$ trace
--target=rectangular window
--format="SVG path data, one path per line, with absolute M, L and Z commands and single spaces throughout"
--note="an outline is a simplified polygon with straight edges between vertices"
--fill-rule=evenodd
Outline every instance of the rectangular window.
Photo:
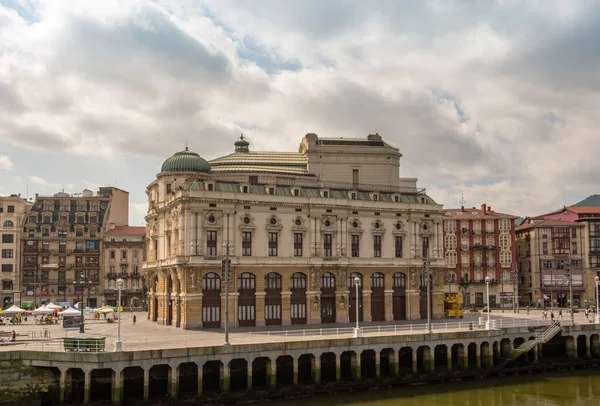
M 278 233 L 269 232 L 269 256 L 277 256 L 278 254 Z
M 219 306 L 204 306 L 202 309 L 203 313 L 202 316 L 202 320 L 204 323 L 215 322 L 220 322 L 220 310 L 221 310 Z
M 381 257 L 381 236 L 379 235 L 375 235 L 374 238 L 374 257 Z
M 251 321 L 255 320 L 255 306 L 253 305 L 242 305 L 238 306 L 238 320 L 241 321 Z
M 133 250 L 132 253 L 132 257 L 134 260 L 134 261 L 138 259 L 138 250 Z
M 303 254 L 303 234 L 301 233 L 294 233 L 294 256 L 297 257 L 301 257 Z
M 577 236 L 577 230 L 576 228 L 572 228 L 571 231 L 571 236 L 572 238 L 576 238 Z
M 352 235 L 351 238 L 351 253 L 352 257 L 359 257 L 359 246 L 360 236 L 358 235 Z
M 2 272 L 5 273 L 12 273 L 13 271 L 13 264 L 2 264 L 1 269 Z
M 7 210 L 8 213 L 14 213 L 15 211 L 15 206 L 11 205 L 8 205 Z
M 14 235 L 12 234 L 2 234 L 2 243 L 14 243 Z
M 291 320 L 292 319 L 302 319 L 306 318 L 306 304 L 304 303 L 292 303 L 290 309 Z
M 66 242 L 62 241 L 60 242 L 59 243 L 59 253 L 65 253 L 67 252 L 66 247 Z
M 122 250 L 121 253 L 121 258 L 123 259 L 127 259 L 127 252 L 126 250 Z
M 252 232 L 242 232 L 242 256 L 251 256 L 252 238 Z
M 577 242 L 572 242 L 572 254 L 577 254 Z M 575 230 L 574 228 L 573 230 Z
M 357 193 L 353 192 L 351 194 L 351 200 L 356 200 L 356 194 Z
M 548 246 L 547 242 L 543 242 L 542 247 L 542 254 L 544 255 L 548 255 Z
M 217 231 L 207 231 L 207 255 L 210 256 L 216 256 L 217 254 Z
M 2 289 L 5 291 L 9 291 L 13 290 L 13 281 L 11 280 L 3 280 L 2 283 Z
M 110 259 L 115 259 L 115 252 L 116 251 L 112 250 L 110 252 Z
M 423 258 L 428 258 L 429 250 L 429 242 L 428 237 L 422 237 L 422 246 Z
M 172 190 L 172 186 L 171 184 L 167 184 L 166 187 L 166 194 L 171 194 Z
M 99 245 L 98 241 L 92 240 L 88 240 L 90 241 L 86 241 L 86 251 L 97 251 L 99 246 Z
M 397 258 L 401 258 L 403 253 L 403 241 L 402 236 L 396 236 L 395 239 L 395 257 Z
M 13 258 L 13 249 L 2 249 L 2 258 Z
M 280 320 L 281 318 L 281 305 L 279 304 L 268 304 L 266 305 L 265 306 L 265 320 Z
M 332 257 L 332 234 L 326 232 L 323 236 L 323 241 L 324 257 L 328 257 L 328 258 Z

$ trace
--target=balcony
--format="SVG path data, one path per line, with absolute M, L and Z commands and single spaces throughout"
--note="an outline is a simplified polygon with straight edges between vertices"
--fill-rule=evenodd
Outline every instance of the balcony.
M 128 263 L 128 259 L 126 258 L 121 258 L 120 262 L 121 264 L 125 264 Z
M 119 278 L 128 278 L 129 274 L 128 272 L 121 272 L 118 274 Z
M 131 277 L 133 278 L 137 278 L 141 277 L 140 273 L 136 272 L 132 273 L 131 272 Z
M 109 272 L 111 273 L 107 273 L 106 276 L 109 278 L 117 278 L 117 274 L 113 272 Z

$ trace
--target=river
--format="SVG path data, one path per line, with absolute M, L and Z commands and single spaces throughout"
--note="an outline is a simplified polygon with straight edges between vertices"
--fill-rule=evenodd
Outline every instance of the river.
M 366 406 L 470 406 L 494 406 L 517 405 L 540 406 L 600 406 L 600 371 L 587 369 L 564 373 L 551 373 L 498 378 L 488 380 L 464 381 L 448 384 L 432 384 L 374 391 L 322 395 L 293 401 L 269 402 L 269 406 L 330 406 L 335 405 Z

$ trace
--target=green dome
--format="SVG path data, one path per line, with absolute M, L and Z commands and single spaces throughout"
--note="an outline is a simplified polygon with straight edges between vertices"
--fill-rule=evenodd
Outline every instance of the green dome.
M 210 164 L 196 153 L 189 151 L 187 147 L 184 151 L 178 152 L 163 162 L 161 172 L 210 172 Z

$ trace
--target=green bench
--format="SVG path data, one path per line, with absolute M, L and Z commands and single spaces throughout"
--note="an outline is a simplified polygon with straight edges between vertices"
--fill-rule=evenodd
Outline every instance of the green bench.
M 87 351 L 96 352 L 105 350 L 105 337 L 94 338 L 72 337 L 63 337 L 63 346 L 65 351 Z

